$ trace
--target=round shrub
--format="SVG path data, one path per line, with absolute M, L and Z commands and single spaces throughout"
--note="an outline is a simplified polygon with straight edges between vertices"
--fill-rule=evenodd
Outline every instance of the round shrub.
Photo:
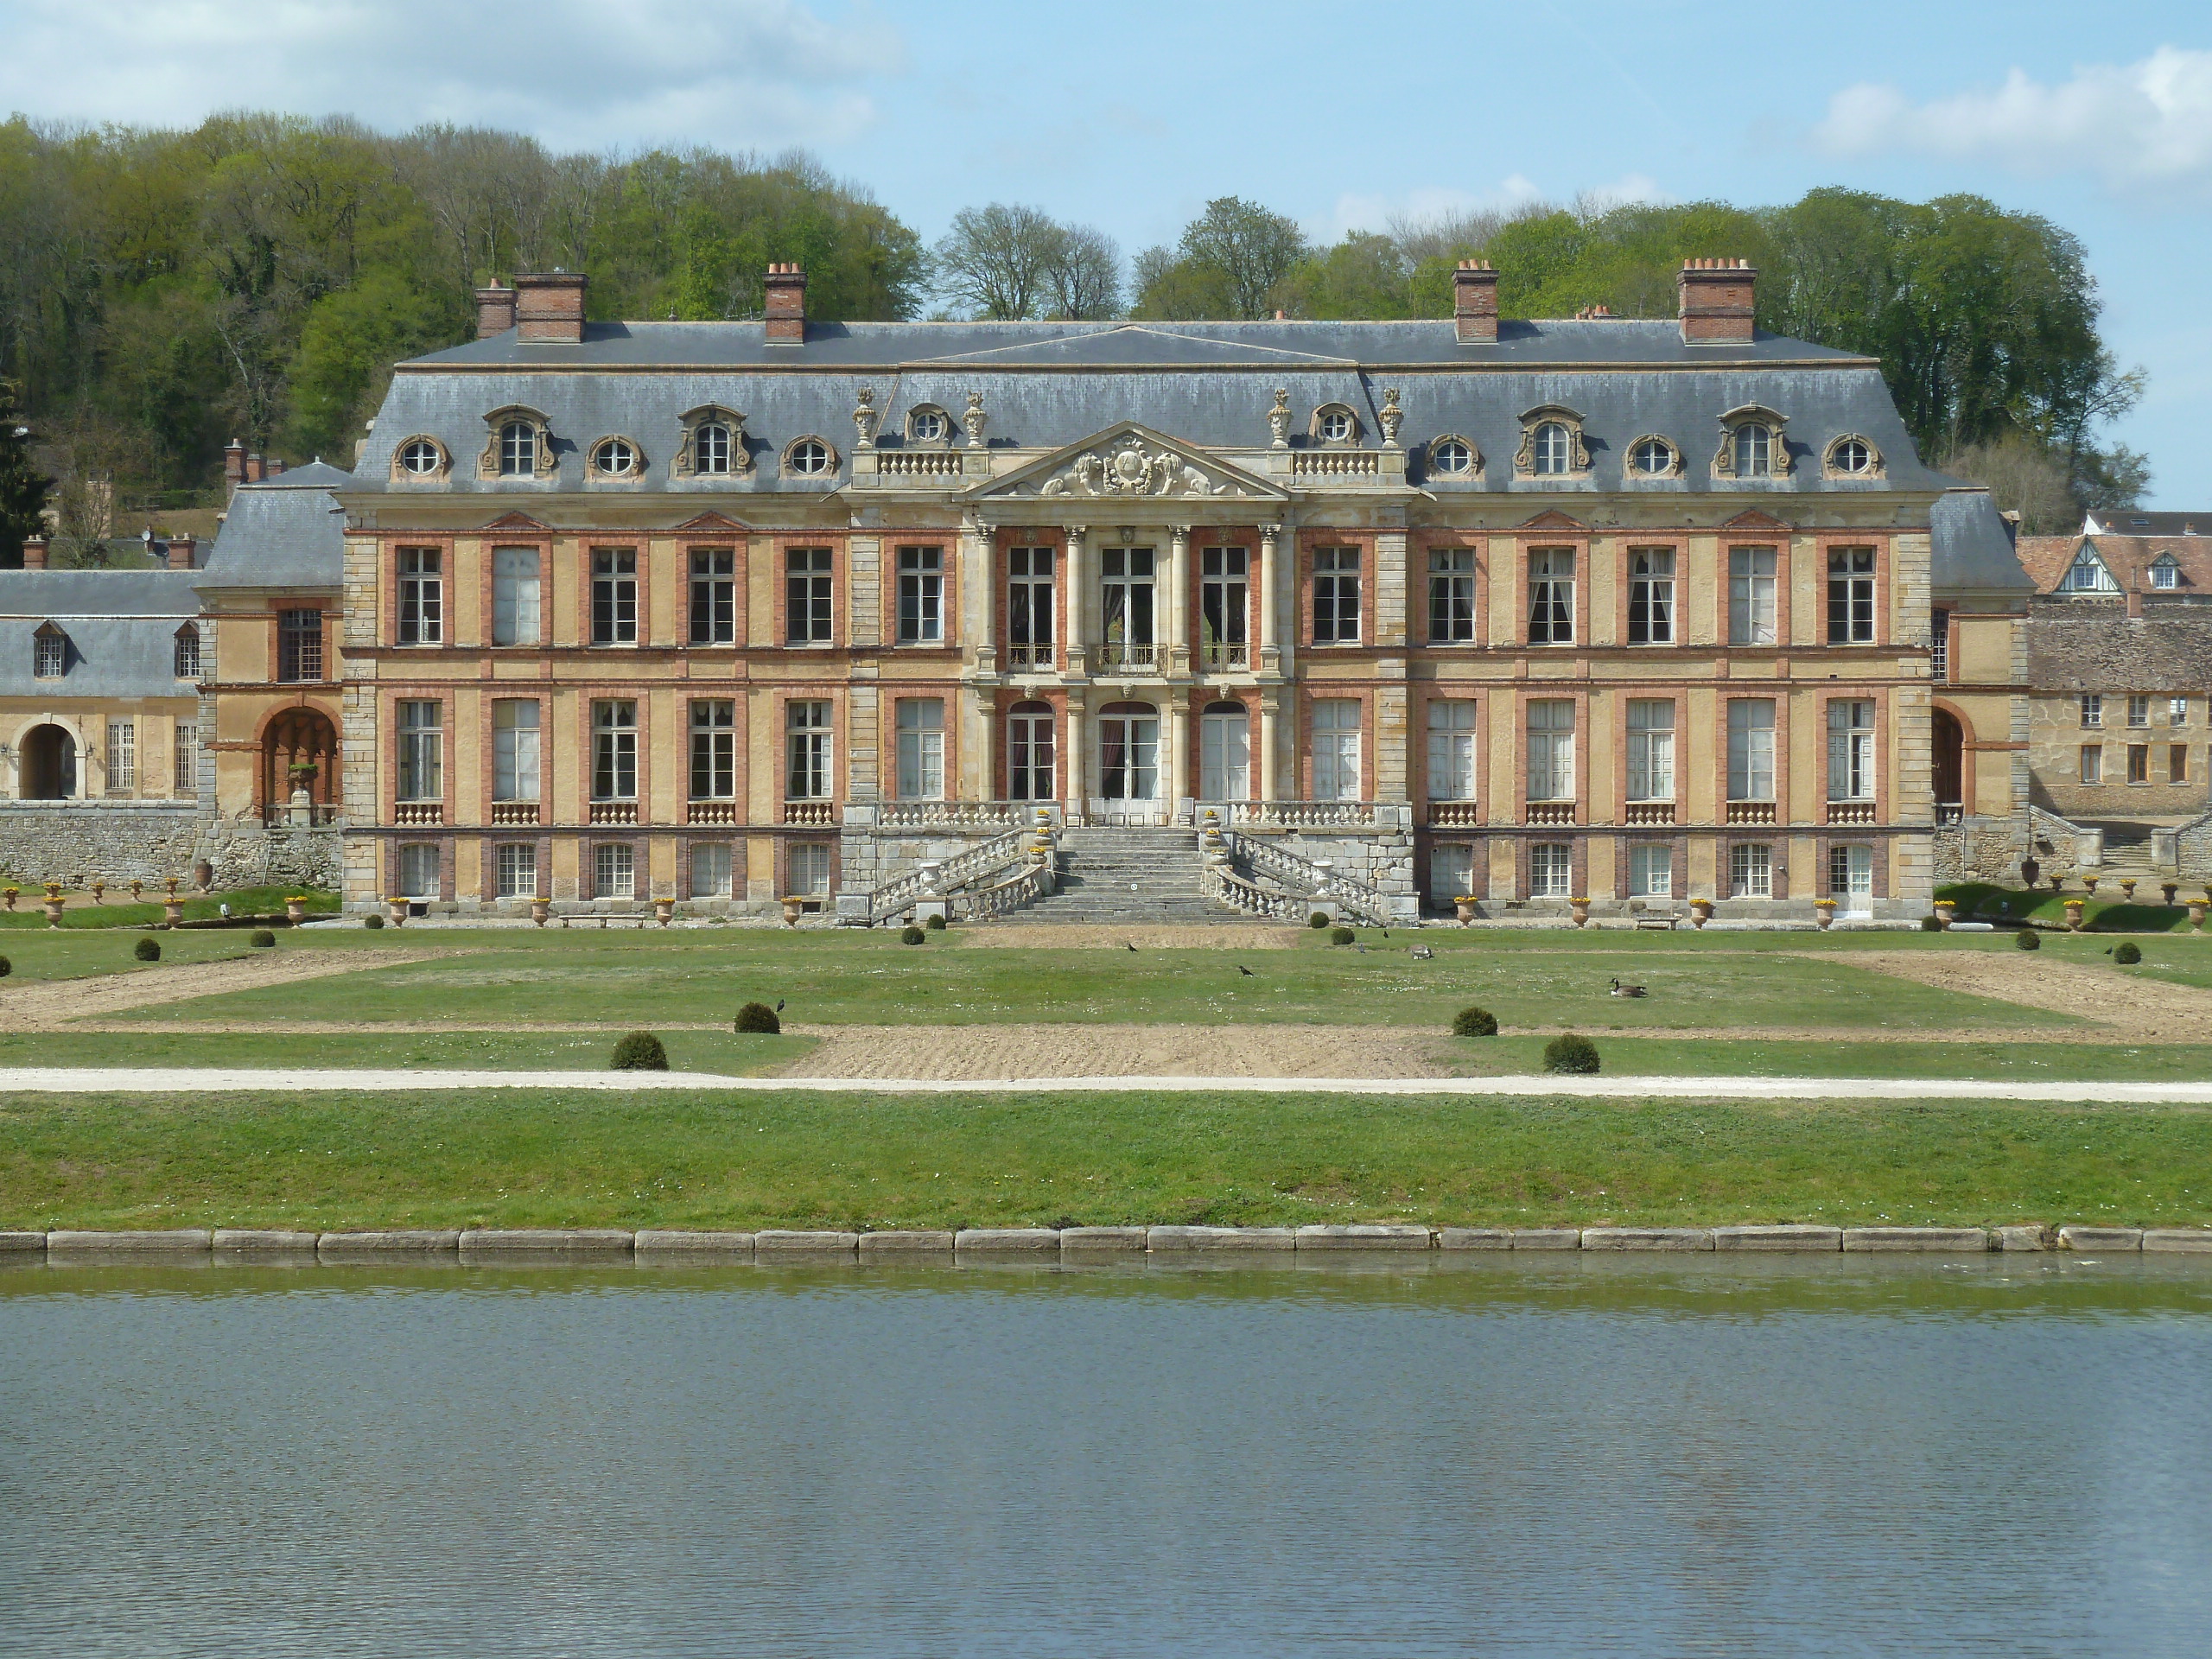
M 1316 912 L 1310 915 L 1307 925 L 1310 929 L 1318 930 L 1327 928 L 1331 924 L 1330 918 L 1325 913 Z
M 2016 934 L 2015 944 L 2018 950 L 2031 951 L 2040 949 L 2040 934 L 2031 928 L 2024 928 Z
M 923 925 L 926 931 L 942 931 L 948 926 L 946 918 L 942 914 L 932 914 L 925 919 Z
M 363 919 L 362 925 L 366 930 L 381 930 L 385 925 L 385 918 L 380 914 L 372 914 L 366 915 Z
M 775 1034 L 780 1032 L 780 1020 L 775 1011 L 764 1003 L 753 1001 L 743 1005 L 738 1012 L 734 1021 L 734 1032 L 740 1034 L 749 1033 Z
M 5 977 L 12 973 L 12 963 L 6 957 L 0 957 L 0 977 Z
M 622 1037 L 615 1046 L 612 1063 L 613 1069 L 626 1070 L 668 1071 L 670 1067 L 664 1047 L 657 1035 L 645 1032 L 633 1032 Z
M 1452 1027 L 1452 1034 L 1459 1037 L 1492 1037 L 1498 1033 L 1498 1021 L 1494 1014 L 1478 1007 L 1469 1007 L 1459 1011 L 1454 1017 Z
M 1920 930 L 1924 932 L 1940 932 L 1944 931 L 1943 924 L 1936 915 L 1929 914 L 1923 917 L 1919 922 Z
M 2118 965 L 2134 965 L 2141 962 L 2141 952 L 2139 946 L 2132 942 L 2123 942 L 2114 948 L 2113 959 Z
M 920 945 L 926 942 L 927 935 L 924 929 L 917 925 L 908 925 L 902 929 L 899 937 L 901 944 L 911 945 Z
M 1548 1072 L 1573 1074 L 1597 1074 L 1600 1069 L 1599 1051 L 1592 1040 L 1578 1034 L 1566 1033 L 1554 1039 L 1547 1045 L 1544 1052 L 1544 1066 Z
M 142 937 L 134 946 L 134 955 L 137 960 L 148 963 L 158 962 L 161 958 L 162 951 L 159 943 L 149 937 Z
M 271 930 L 256 930 L 250 935 L 249 941 L 250 945 L 261 948 L 273 947 L 276 942 L 275 934 Z
M 1346 945 L 1355 942 L 1355 935 L 1353 930 L 1346 927 L 1338 926 L 1332 929 L 1330 934 L 1330 943 L 1333 945 Z

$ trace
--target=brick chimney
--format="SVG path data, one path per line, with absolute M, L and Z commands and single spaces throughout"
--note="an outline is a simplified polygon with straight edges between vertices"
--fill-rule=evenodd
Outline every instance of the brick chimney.
M 478 289 L 475 293 L 478 314 L 477 332 L 480 339 L 502 333 L 516 326 L 517 299 L 515 290 L 495 281 L 488 286 Z
M 264 470 L 264 476 L 268 478 L 281 476 L 286 471 L 286 463 L 279 457 L 271 457 L 268 458 Z
M 167 543 L 167 567 L 172 569 L 191 569 L 196 568 L 195 554 L 196 538 L 188 534 L 169 537 Z
M 1754 338 L 1753 322 L 1756 270 L 1743 260 L 1702 259 L 1686 262 L 1677 278 L 1681 337 L 1685 343 L 1750 343 Z
M 1453 307 L 1458 340 L 1461 343 L 1494 342 L 1498 337 L 1497 275 L 1487 261 L 1461 260 L 1453 275 Z
M 770 345 L 804 345 L 805 337 L 805 274 L 798 264 L 771 264 L 767 268 L 765 282 L 765 340 Z
M 264 461 L 263 456 L 257 453 L 250 453 L 245 456 L 245 483 L 257 484 L 262 481 L 264 475 Z
M 48 567 L 48 541 L 44 535 L 25 537 L 22 544 L 22 568 L 26 569 L 42 569 Z
M 557 270 L 550 273 L 517 276 L 514 285 L 516 324 L 519 340 L 581 344 L 583 339 L 586 276 Z
M 227 485 L 233 490 L 246 480 L 246 453 L 243 445 L 239 441 L 234 439 L 225 448 L 225 474 Z

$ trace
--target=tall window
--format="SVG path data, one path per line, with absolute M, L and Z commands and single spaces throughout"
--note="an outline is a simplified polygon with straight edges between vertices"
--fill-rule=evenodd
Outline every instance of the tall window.
M 1828 799 L 1832 801 L 1872 800 L 1876 793 L 1874 703 L 1872 700 L 1833 699 L 1827 703 L 1828 759 Z
M 1362 787 L 1360 743 L 1361 703 L 1353 699 L 1322 699 L 1313 703 L 1313 797 L 1317 801 L 1361 799 Z
M 404 645 L 439 645 L 442 639 L 442 588 L 441 550 L 430 548 L 402 548 L 397 550 L 398 609 L 398 644 Z
M 1575 553 L 1572 549 L 1536 549 L 1529 555 L 1529 641 L 1533 644 L 1566 645 L 1573 641 Z
M 1249 550 L 1242 547 L 1211 547 L 1201 550 L 1201 644 L 1203 662 L 1210 667 L 1241 667 L 1248 664 Z
M 1669 897 L 1673 891 L 1673 849 L 1665 843 L 1642 842 L 1632 847 L 1630 853 L 1630 895 L 1638 897 Z
M 1737 898 L 1770 898 L 1773 893 L 1771 847 L 1765 843 L 1736 843 L 1730 848 L 1731 897 Z
M 1930 623 L 1931 658 L 1930 669 L 1931 677 L 1938 681 L 1948 679 L 1949 613 L 1946 609 L 1931 610 Z
M 442 799 L 442 704 L 436 701 L 408 700 L 398 702 L 398 739 L 396 798 L 402 801 L 432 801 Z
M 538 433 L 531 423 L 517 420 L 504 423 L 500 429 L 499 448 L 499 471 L 501 476 L 531 476 L 535 474 L 537 462 Z
M 1472 643 L 1475 639 L 1475 555 L 1471 549 L 1434 549 L 1429 552 L 1429 639 L 1433 644 Z
M 1154 639 L 1154 553 L 1151 548 L 1107 548 L 1101 550 L 1103 641 L 1107 663 L 1150 663 Z
M 541 619 L 539 555 L 536 549 L 511 547 L 493 549 L 492 642 L 494 645 L 527 645 L 540 643 Z
M 536 801 L 540 796 L 540 705 L 536 700 L 503 699 L 493 702 L 493 799 L 497 801 Z
M 2150 747 L 2146 744 L 2134 744 L 2127 746 L 2126 757 L 2126 782 L 2130 785 L 2147 785 L 2150 781 Z
M 1674 634 L 1675 554 L 1672 549 L 1637 549 L 1630 550 L 1628 639 L 1630 645 L 1672 644 Z
M 731 472 L 734 446 L 731 428 L 721 423 L 709 421 L 702 423 L 696 429 L 693 439 L 694 472 L 702 475 L 722 475 Z
M 1433 801 L 1469 801 L 1477 798 L 1476 730 L 1478 704 L 1473 700 L 1436 700 L 1428 702 L 1427 797 Z
M 2101 745 L 2088 744 L 2081 746 L 2079 752 L 2079 775 L 2081 783 L 2087 785 L 2102 785 L 2101 772 L 2102 748 Z
M 898 639 L 900 644 L 935 644 L 943 640 L 943 555 L 940 547 L 903 547 L 899 550 L 899 604 Z
M 828 842 L 792 842 L 787 854 L 789 889 L 794 894 L 818 898 L 826 896 L 830 891 L 831 848 Z
M 691 849 L 690 893 L 693 898 L 725 897 L 733 896 L 734 861 L 732 846 L 726 842 L 696 842 Z
M 933 800 L 944 798 L 944 702 L 938 698 L 899 699 L 895 708 L 898 796 L 903 799 Z
M 1842 901 L 1841 913 L 1862 916 L 1870 914 L 1873 893 L 1873 849 L 1862 845 L 1839 845 L 1831 847 L 1829 853 L 1829 895 Z
M 1671 699 L 1631 699 L 1627 705 L 1628 772 L 1626 797 L 1631 801 L 1671 801 L 1675 798 L 1675 705 Z
M 1527 798 L 1531 801 L 1573 800 L 1575 791 L 1574 740 L 1574 703 L 1565 700 L 1543 700 L 1529 702 L 1527 714 L 1528 729 Z
M 285 609 L 279 612 L 278 633 L 278 679 L 283 682 L 320 682 L 324 678 L 323 613 L 315 609 Z
M 594 896 L 597 898 L 629 899 L 635 897 L 634 849 L 627 843 L 601 843 L 594 849 Z
M 500 843 L 496 851 L 495 896 L 501 899 L 535 898 L 537 893 L 536 847 L 529 842 Z
M 1534 898 L 1566 898 L 1573 896 L 1572 848 L 1568 844 L 1538 842 L 1529 846 L 1529 895 Z
M 201 642 L 197 626 L 188 623 L 180 628 L 175 636 L 174 652 L 174 675 L 175 678 L 197 680 L 201 673 Z
M 2102 699 L 2101 694 L 2082 694 L 2079 699 L 2080 723 L 2082 728 L 2101 728 L 2102 723 Z
M 1761 423 L 1751 423 L 1738 427 L 1733 440 L 1735 475 L 1739 478 L 1764 478 L 1771 475 L 1773 437 L 1769 428 Z
M 1730 550 L 1730 644 L 1744 645 L 1770 645 L 1777 643 L 1777 577 L 1778 550 L 1763 547 L 1736 547 Z
M 2169 697 L 2169 725 L 2172 727 L 2185 727 L 2190 721 L 2190 699 L 2186 696 Z
M 1313 626 L 1315 645 L 1357 643 L 1360 636 L 1360 549 L 1348 546 L 1317 548 L 1313 556 Z
M 2176 785 L 2184 785 L 2190 781 L 2189 747 L 2186 744 L 2169 745 L 2169 783 Z
M 107 723 L 107 792 L 111 796 L 130 796 L 137 791 L 136 722 L 130 719 L 110 719 Z
M 1775 800 L 1775 702 L 1762 699 L 1734 699 L 1727 703 L 1728 799 L 1732 801 L 1769 802 Z
M 1471 896 L 1473 874 L 1473 848 L 1466 843 L 1436 843 L 1432 846 L 1429 870 L 1429 895 L 1432 904 L 1448 905 L 1464 896 Z
M 637 796 L 637 743 L 636 702 L 627 699 L 597 700 L 592 703 L 593 729 L 593 798 L 596 800 L 634 800 Z
M 690 704 L 690 798 L 726 800 L 734 798 L 734 702 L 728 700 L 699 700 Z
M 416 900 L 435 900 L 442 896 L 442 861 L 438 844 L 429 842 L 404 843 L 397 848 L 397 885 L 400 896 Z
M 48 624 L 40 629 L 34 637 L 34 677 L 44 679 L 61 677 L 66 673 L 68 659 L 68 641 L 67 634 Z
M 1050 669 L 1054 660 L 1054 550 L 1048 547 L 1014 547 L 1008 550 L 1008 639 L 1012 669 Z
M 2150 723 L 2150 697 L 2145 695 L 2130 695 L 2127 698 L 2127 725 L 2131 728 L 2147 728 Z
M 1827 634 L 1830 644 L 1871 643 L 1875 640 L 1875 553 L 1873 549 L 1834 549 L 1828 556 Z
M 792 548 L 786 551 L 786 643 L 795 645 L 830 644 L 833 637 L 831 550 L 827 548 Z
M 826 700 L 793 701 L 786 704 L 787 754 L 785 798 L 789 800 L 827 800 L 831 795 L 831 702 Z
M 690 642 L 696 645 L 733 644 L 735 639 L 735 611 L 734 553 L 733 550 L 695 550 L 690 555 Z
M 196 797 L 198 788 L 197 766 L 198 743 L 196 721 L 179 721 L 175 722 L 173 734 L 173 793 L 177 798 Z
M 1026 701 L 1015 705 L 1008 715 L 1007 766 L 1010 799 L 1017 801 L 1042 801 L 1052 799 L 1056 793 L 1056 717 L 1050 705 L 1037 701 Z
M 1563 423 L 1548 421 L 1539 424 L 1532 438 L 1533 472 L 1538 475 L 1548 476 L 1566 475 L 1571 469 L 1571 444 L 1569 430 Z
M 637 556 L 633 550 L 600 549 L 592 553 L 592 644 L 599 645 L 636 643 L 638 636 L 638 597 Z

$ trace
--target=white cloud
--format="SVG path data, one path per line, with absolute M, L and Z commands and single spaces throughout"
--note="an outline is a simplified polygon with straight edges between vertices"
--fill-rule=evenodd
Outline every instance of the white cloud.
M 735 147 L 824 146 L 856 136 L 877 118 L 868 82 L 904 70 L 905 49 L 896 31 L 865 9 L 833 23 L 796 0 L 538 0 L 519 6 L 472 5 L 454 0 L 16 0 L 0 82 L 0 108 L 55 120 L 188 126 L 219 109 L 270 109 L 308 115 L 346 113 L 386 130 L 435 121 L 519 128 L 559 147 L 619 147 L 699 141 Z
M 1902 150 L 1956 159 L 1989 160 L 2030 175 L 2086 168 L 2121 188 L 2212 187 L 2212 52 L 2163 46 L 2137 64 L 2078 66 L 2069 81 L 2047 86 L 2015 67 L 1999 89 L 1970 91 L 1916 105 L 1892 85 L 1859 84 L 1834 95 L 1815 141 L 1834 154 L 1851 156 Z

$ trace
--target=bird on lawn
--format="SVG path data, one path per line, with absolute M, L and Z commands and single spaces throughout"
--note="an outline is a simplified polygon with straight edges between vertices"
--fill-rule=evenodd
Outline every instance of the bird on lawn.
M 775 1011 L 779 1014 L 783 1011 L 785 1006 L 785 1001 L 780 998 L 775 1006 Z
M 1136 952 L 1138 949 L 1132 942 L 1125 941 L 1125 949 L 1133 953 Z
M 1359 954 L 1368 954 L 1368 948 L 1363 942 L 1356 942 L 1356 947 Z
M 1252 970 L 1242 964 L 1237 964 L 1237 970 L 1241 976 L 1249 977 L 1256 976 Z
M 1638 984 L 1624 985 L 1616 978 L 1611 981 L 1610 995 L 1618 997 L 1642 998 L 1648 995 L 1647 988 Z
M 1410 955 L 1414 960 L 1433 960 L 1434 953 L 1432 948 L 1422 945 L 1418 945 L 1411 949 Z

